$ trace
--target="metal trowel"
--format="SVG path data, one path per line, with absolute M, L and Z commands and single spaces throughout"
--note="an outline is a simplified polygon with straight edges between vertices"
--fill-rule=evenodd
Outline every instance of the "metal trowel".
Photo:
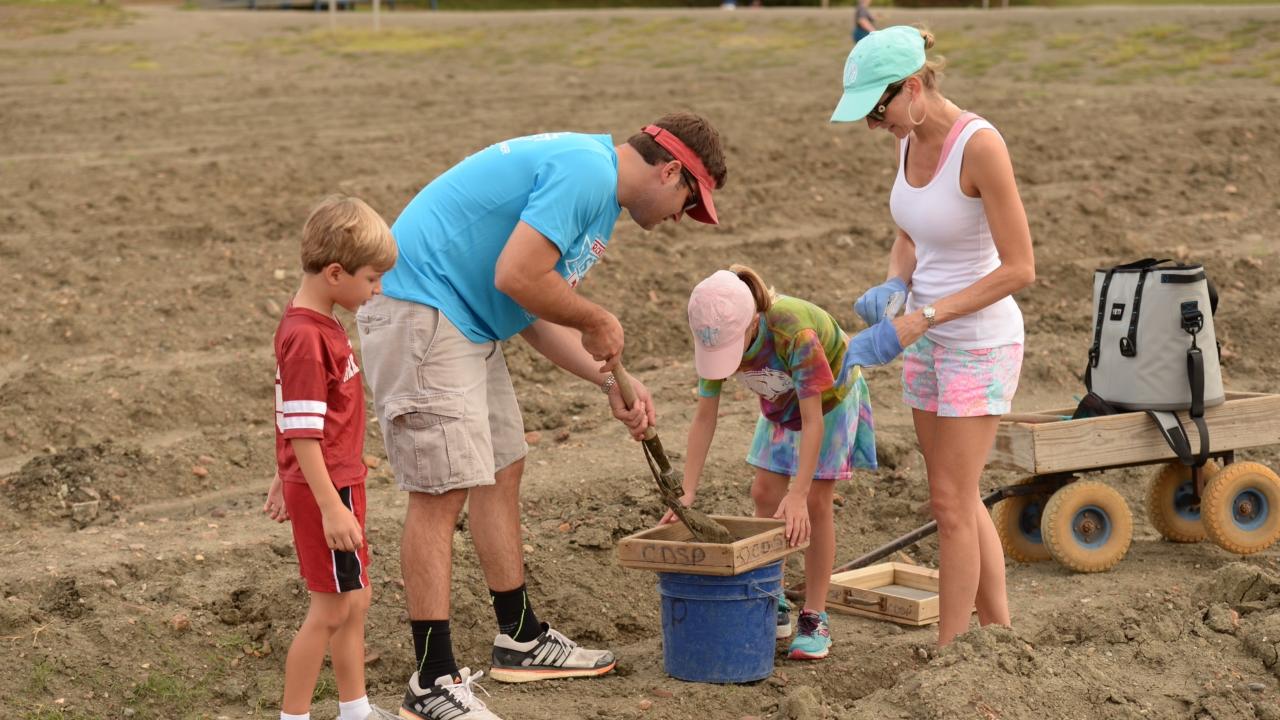
M 671 466 L 655 428 L 651 426 L 646 428 L 642 443 L 648 464 L 658 487 L 659 494 L 663 502 L 690 531 L 697 542 L 728 544 L 736 540 L 725 527 L 702 512 L 693 508 L 684 506 L 681 502 L 683 491 L 681 473 Z M 630 377 L 620 363 L 613 371 L 625 406 L 629 409 L 635 405 L 636 398 Z

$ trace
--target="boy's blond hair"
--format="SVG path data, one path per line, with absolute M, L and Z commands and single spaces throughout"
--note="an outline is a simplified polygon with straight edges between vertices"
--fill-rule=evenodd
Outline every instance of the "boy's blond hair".
M 324 199 L 313 209 L 304 226 L 301 248 L 301 258 L 304 271 L 308 273 L 318 273 L 331 263 L 337 263 L 347 272 L 353 274 L 362 267 L 369 266 L 378 272 L 386 272 L 395 264 L 397 256 L 396 243 L 385 221 L 368 204 L 357 198 L 335 193 Z

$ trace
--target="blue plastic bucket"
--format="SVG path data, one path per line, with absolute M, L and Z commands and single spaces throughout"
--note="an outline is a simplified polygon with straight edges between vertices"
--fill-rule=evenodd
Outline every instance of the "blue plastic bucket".
M 734 576 L 713 576 L 676 573 L 658 573 L 658 589 L 660 593 L 665 671 L 672 677 L 688 681 L 714 683 L 743 683 L 764 679 L 773 672 L 778 599 L 782 592 L 782 566 L 779 562 Z

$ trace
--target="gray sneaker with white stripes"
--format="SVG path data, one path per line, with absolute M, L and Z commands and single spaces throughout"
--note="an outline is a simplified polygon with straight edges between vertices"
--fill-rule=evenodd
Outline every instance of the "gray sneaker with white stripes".
M 542 623 L 542 634 L 530 642 L 518 643 L 506 634 L 500 634 L 495 637 L 490 675 L 496 680 L 513 683 L 562 678 L 600 676 L 614 669 L 617 661 L 609 650 L 594 650 L 582 648 L 559 632 Z
M 460 679 L 445 675 L 436 679 L 435 683 L 425 688 L 420 685 L 419 675 L 415 672 L 409 680 L 409 686 L 399 713 L 399 717 L 411 720 L 502 720 L 497 715 L 488 710 L 484 703 L 474 695 L 473 687 L 481 687 L 475 682 L 484 674 L 481 670 L 473 675 L 467 667 L 459 671 Z

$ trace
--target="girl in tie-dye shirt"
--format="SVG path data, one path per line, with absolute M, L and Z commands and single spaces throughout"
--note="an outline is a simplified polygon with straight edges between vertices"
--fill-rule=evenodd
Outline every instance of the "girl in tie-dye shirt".
M 699 400 L 689 435 L 684 478 L 685 504 L 692 504 L 715 429 L 722 383 L 732 375 L 760 397 L 761 413 L 746 461 L 757 469 L 752 491 L 758 517 L 785 518 L 788 540 L 794 545 L 810 540 L 805 553 L 806 600 L 799 617 L 799 630 L 788 651 L 794 659 L 819 659 L 827 656 L 831 640 L 825 605 L 835 551 L 833 508 L 834 481 L 851 479 L 853 468 L 877 468 L 869 391 L 859 369 L 855 368 L 837 385 L 849 339 L 829 313 L 805 300 L 775 294 L 750 267 L 734 266 L 711 275 L 696 287 L 689 302 L 689 320 L 695 339 L 695 363 L 699 376 Z M 786 637 L 791 631 L 789 606 L 784 599 L 778 609 L 778 637 Z M 663 522 L 675 520 L 669 511 Z

